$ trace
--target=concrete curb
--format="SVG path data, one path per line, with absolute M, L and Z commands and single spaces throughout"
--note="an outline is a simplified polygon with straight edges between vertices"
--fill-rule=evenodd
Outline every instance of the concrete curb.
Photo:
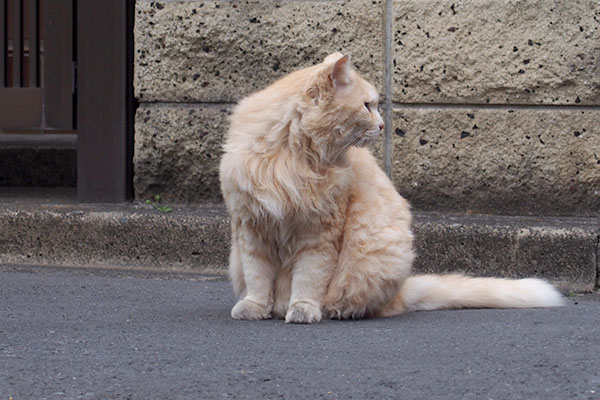
M 229 221 L 223 206 L 215 204 L 175 206 L 172 213 L 161 213 L 144 204 L 103 205 L 57 204 L 35 202 L 15 203 L 0 203 L 0 264 L 104 267 L 222 274 L 226 272 L 229 242 Z M 418 257 L 414 272 L 437 272 L 459 271 L 482 276 L 520 277 L 539 276 L 554 282 L 565 290 L 590 290 L 597 286 L 599 256 L 600 218 L 553 218 L 511 217 L 430 213 L 415 213 L 414 227 Z
M 222 207 L 209 205 L 178 207 L 172 213 L 160 213 L 145 205 L 38 205 L 28 204 L 24 206 L 12 204 L 0 208 L 0 263 L 39 265 L 83 265 L 95 267 L 150 268 L 159 268 L 170 271 L 195 269 L 201 272 L 224 270 L 228 256 L 229 222 Z
M 418 272 L 433 272 L 462 271 L 473 275 L 518 278 L 536 276 L 552 281 L 566 290 L 591 290 L 598 285 L 600 219 L 594 218 L 521 217 L 517 216 L 466 215 L 435 213 L 416 213 L 414 225 L 418 258 L 415 267 Z

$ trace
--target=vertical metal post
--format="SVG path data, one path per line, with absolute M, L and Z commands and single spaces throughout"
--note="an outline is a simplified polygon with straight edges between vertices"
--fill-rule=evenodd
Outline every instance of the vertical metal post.
M 104 1 L 81 1 L 77 3 L 77 83 L 78 179 L 78 197 L 80 202 L 122 202 L 131 199 L 132 193 L 133 104 L 132 65 L 133 43 L 132 39 L 134 0 L 106 0 Z
M 7 54 L 6 31 L 6 23 L 7 13 L 6 4 L 5 0 L 0 0 L 0 88 L 5 87 L 6 83 L 6 70 Z
M 393 126 L 393 102 L 393 84 L 392 80 L 393 72 L 393 2 L 392 0 L 386 0 L 385 4 L 384 21 L 384 80 L 385 92 L 384 115 L 385 130 L 384 131 L 384 165 L 385 171 L 389 178 L 392 179 L 393 168 L 392 161 L 392 156 L 393 144 L 392 140 Z

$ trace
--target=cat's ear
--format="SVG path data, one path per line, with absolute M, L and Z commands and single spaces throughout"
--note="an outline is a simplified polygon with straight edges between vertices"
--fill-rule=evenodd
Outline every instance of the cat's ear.
M 343 57 L 343 54 L 339 52 L 335 52 L 335 53 L 330 54 L 322 61 L 326 64 L 332 64 L 336 61 Z
M 341 58 L 334 64 L 332 73 L 331 78 L 334 88 L 338 88 L 343 87 L 351 83 L 351 71 L 350 56 L 346 55 Z

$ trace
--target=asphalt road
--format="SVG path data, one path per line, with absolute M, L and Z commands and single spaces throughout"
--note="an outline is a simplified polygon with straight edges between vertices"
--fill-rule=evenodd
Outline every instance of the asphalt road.
M 470 310 L 421 312 L 388 319 L 353 321 L 326 321 L 316 325 L 287 325 L 279 320 L 252 322 L 233 321 L 228 314 L 234 302 L 228 282 L 159 275 L 128 275 L 114 272 L 85 272 L 35 269 L 22 271 L 0 266 L 0 400 L 39 399 L 275 399 L 600 399 L 600 297 L 593 295 L 570 297 L 565 308 L 514 310 Z

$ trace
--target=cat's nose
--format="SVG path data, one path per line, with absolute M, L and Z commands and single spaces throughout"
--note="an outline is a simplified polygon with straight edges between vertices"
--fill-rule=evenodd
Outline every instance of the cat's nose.
M 379 126 L 379 130 L 382 131 L 383 131 L 385 126 L 384 123 L 380 123 Z

